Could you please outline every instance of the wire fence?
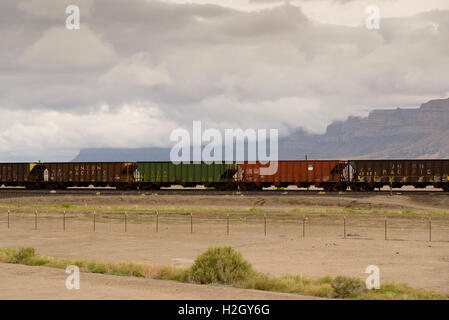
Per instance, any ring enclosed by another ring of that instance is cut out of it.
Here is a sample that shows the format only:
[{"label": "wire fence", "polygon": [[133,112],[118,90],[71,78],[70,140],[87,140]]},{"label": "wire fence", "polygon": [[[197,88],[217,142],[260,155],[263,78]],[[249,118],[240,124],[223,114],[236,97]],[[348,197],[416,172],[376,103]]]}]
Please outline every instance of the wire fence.
[{"label": "wire fence", "polygon": [[13,230],[30,231],[35,230],[57,232],[97,232],[137,234],[148,233],[179,233],[204,234],[230,237],[234,234],[249,233],[264,236],[272,236],[276,235],[299,239],[310,238],[324,238],[347,239],[420,241],[439,242],[449,242],[449,220],[442,217],[419,216],[405,218],[401,216],[365,216],[319,215],[313,214],[282,218],[275,215],[256,215],[250,216],[234,214],[221,214],[213,217],[197,215],[190,213],[181,214],[173,212],[132,213],[128,212],[48,212],[44,211],[24,212],[9,210],[0,215],[0,230]]}]

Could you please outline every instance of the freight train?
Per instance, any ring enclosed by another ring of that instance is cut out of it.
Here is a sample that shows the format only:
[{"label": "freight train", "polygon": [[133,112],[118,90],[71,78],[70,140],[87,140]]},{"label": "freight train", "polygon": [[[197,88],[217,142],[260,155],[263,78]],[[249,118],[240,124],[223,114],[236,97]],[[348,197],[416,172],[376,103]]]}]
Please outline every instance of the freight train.
[{"label": "freight train", "polygon": [[413,186],[420,189],[430,186],[449,191],[449,160],[294,160],[290,161],[277,161],[277,171],[273,174],[263,175],[260,169],[270,165],[256,162],[210,163],[183,163],[175,165],[171,162],[101,162],[27,163],[0,163],[0,186],[22,186],[28,189],[55,189],[92,186],[99,187],[115,187],[122,190],[131,189],[149,190],[178,185],[193,187],[200,185],[218,190],[261,190],[265,187],[275,186],[279,188],[294,185],[305,188],[313,186],[322,188],[326,191],[344,191],[349,189],[355,191],[369,191],[386,186],[397,188],[404,186]]}]

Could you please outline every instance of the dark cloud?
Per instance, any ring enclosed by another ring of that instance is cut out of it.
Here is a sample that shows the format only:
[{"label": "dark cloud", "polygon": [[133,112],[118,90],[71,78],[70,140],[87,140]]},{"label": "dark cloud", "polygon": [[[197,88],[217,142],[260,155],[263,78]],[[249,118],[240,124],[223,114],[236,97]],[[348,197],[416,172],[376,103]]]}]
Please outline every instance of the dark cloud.
[{"label": "dark cloud", "polygon": [[315,132],[323,131],[330,121],[363,112],[367,107],[410,106],[448,94],[449,38],[449,11],[434,11],[406,18],[384,19],[380,31],[369,31],[363,27],[333,26],[313,22],[297,6],[285,5],[255,12],[244,12],[215,5],[175,4],[160,1],[88,0],[69,1],[81,6],[81,31],[69,31],[64,28],[66,1],[7,1],[0,3],[0,34],[5,50],[0,50],[0,109],[6,112],[0,121],[0,151],[38,153],[59,156],[64,148],[72,150],[83,147],[118,146],[142,147],[167,143],[169,129],[179,126],[190,127],[192,120],[202,119],[210,127],[243,127],[280,128],[284,134],[298,125]]}]

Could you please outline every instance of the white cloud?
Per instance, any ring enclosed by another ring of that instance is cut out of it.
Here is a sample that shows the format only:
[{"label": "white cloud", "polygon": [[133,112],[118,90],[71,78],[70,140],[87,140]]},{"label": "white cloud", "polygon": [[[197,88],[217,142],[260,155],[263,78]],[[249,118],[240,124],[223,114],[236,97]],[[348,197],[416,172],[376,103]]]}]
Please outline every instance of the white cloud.
[{"label": "white cloud", "polygon": [[53,27],[47,30],[43,33],[42,37],[29,47],[25,51],[19,59],[20,63],[26,66],[37,69],[42,69],[46,68],[53,69],[59,69],[64,68],[68,69],[79,68],[92,68],[110,65],[117,61],[118,57],[113,47],[102,40],[100,36],[93,31],[87,24],[83,24],[80,30],[68,30],[64,27]]},{"label": "white cloud", "polygon": [[20,157],[35,161],[39,160],[54,160],[54,150],[65,150],[71,159],[76,155],[80,148],[91,147],[145,147],[149,145],[157,146],[167,142],[170,133],[177,125],[164,117],[156,106],[140,105],[124,105],[116,110],[111,110],[106,104],[92,112],[85,114],[74,114],[49,110],[33,111],[29,112],[23,111],[3,111],[0,123],[0,153],[12,152]]},{"label": "white cloud", "polygon": [[151,87],[159,84],[163,84],[167,85],[172,83],[171,79],[164,66],[160,65],[153,67],[151,65],[151,59],[147,53],[138,53],[126,61],[116,65],[100,78],[100,81],[110,84],[123,84],[129,86],[138,86]]}]

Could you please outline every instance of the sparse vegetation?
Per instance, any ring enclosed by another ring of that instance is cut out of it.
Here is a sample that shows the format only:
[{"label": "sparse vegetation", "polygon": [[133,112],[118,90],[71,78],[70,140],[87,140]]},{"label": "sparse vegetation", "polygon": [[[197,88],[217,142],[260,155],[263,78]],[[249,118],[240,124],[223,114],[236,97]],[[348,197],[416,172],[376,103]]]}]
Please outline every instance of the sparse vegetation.
[{"label": "sparse vegetation", "polygon": [[[115,264],[117,263],[105,263],[93,261],[80,260],[60,259],[52,257],[48,257],[36,254],[34,248],[21,248],[17,250],[6,248],[0,249],[0,262],[21,264],[33,266],[46,266],[56,268],[65,268],[70,265],[75,265],[80,267],[81,271],[93,273],[108,274],[126,276],[144,277],[166,279],[175,275],[175,270],[174,269],[169,272],[170,267],[153,267],[148,265],[132,262]],[[182,269],[176,269],[176,273],[180,273]]]},{"label": "sparse vegetation", "polygon": [[[103,263],[92,262],[88,264],[88,272],[93,273],[97,273],[106,274],[108,271],[105,264]],[[116,270],[115,268],[114,270]]]},{"label": "sparse vegetation", "polygon": [[125,276],[143,277],[144,277],[140,272],[136,270],[118,269],[113,269],[111,272],[112,275]]},{"label": "sparse vegetation", "polygon": [[[287,219],[297,217],[297,214],[305,214],[309,215],[320,214],[333,215],[337,214],[366,215],[394,215],[411,217],[415,216],[430,215],[440,216],[449,214],[449,211],[443,210],[427,210],[405,209],[371,209],[334,207],[324,208],[305,207],[301,208],[291,208],[277,209],[261,207],[257,206],[236,208],[224,207],[191,206],[187,207],[179,206],[160,206],[157,209],[160,214],[181,214],[187,212],[206,217],[222,213],[231,213],[241,215],[256,213],[269,214],[280,219]],[[19,209],[23,213],[34,213],[35,210],[42,211],[49,213],[61,213],[66,210],[69,213],[77,213],[84,214],[93,212],[109,214],[121,214],[126,211],[133,214],[153,216],[156,212],[156,208],[149,208],[145,206],[133,205],[126,206],[112,205],[92,205],[69,203],[62,203],[60,204],[44,205],[0,204],[0,209],[11,210]]]},{"label": "sparse vegetation", "polygon": [[288,275],[277,278],[271,277],[268,275],[258,273],[251,279],[247,283],[245,287],[247,288],[268,291],[274,291],[288,293],[298,294],[328,298],[333,298],[333,290],[328,281],[327,282],[328,277],[320,279],[312,279],[305,277],[302,275]]},{"label": "sparse vegetation", "polygon": [[31,258],[35,256],[35,249],[33,248],[21,248],[17,251],[15,251],[11,252],[10,263],[21,264],[25,262],[26,262],[26,260]]},{"label": "sparse vegetation", "polygon": [[65,209],[68,209],[76,207],[72,205],[67,203],[63,203],[62,205],[61,203],[61,207]]},{"label": "sparse vegetation", "polygon": [[123,276],[144,277],[148,278],[211,284],[225,284],[243,288],[290,293],[330,298],[371,299],[449,299],[449,295],[420,289],[415,289],[403,284],[386,283],[378,290],[367,290],[360,279],[340,276],[334,278],[327,276],[320,279],[310,279],[302,275],[288,275],[280,277],[274,277],[254,271],[251,265],[240,254],[230,247],[209,248],[205,253],[198,257],[191,268],[177,268],[170,266],[156,267],[145,264],[132,262],[126,263],[103,263],[92,261],[59,259],[40,255],[36,253],[34,248],[21,248],[17,250],[6,248],[0,250],[0,262],[9,263],[17,263],[35,266],[45,266],[57,268],[65,268],[70,265],[78,265],[82,271]]}]

